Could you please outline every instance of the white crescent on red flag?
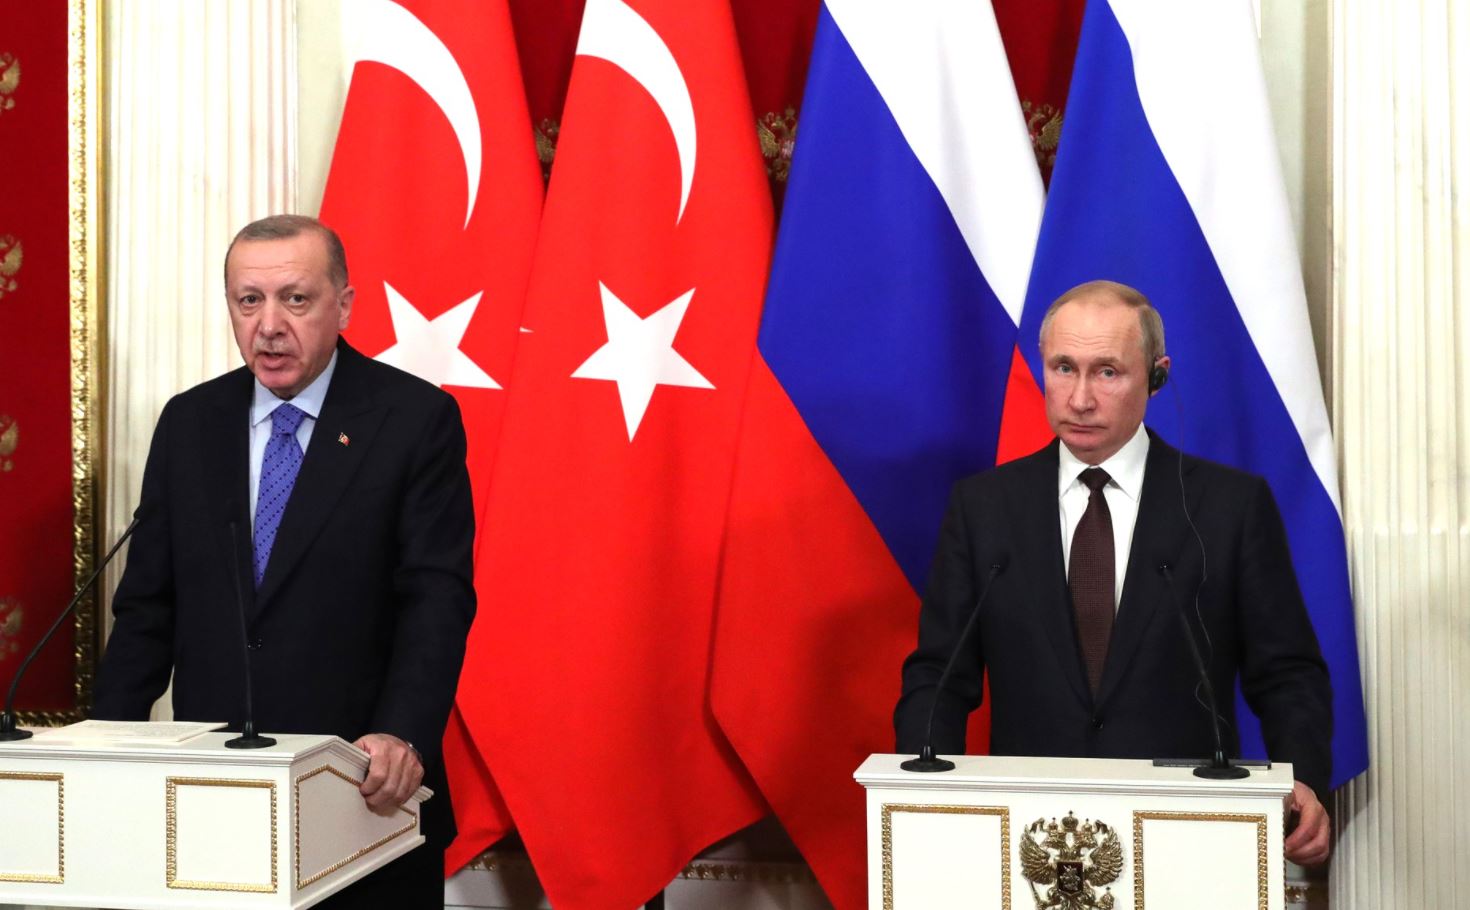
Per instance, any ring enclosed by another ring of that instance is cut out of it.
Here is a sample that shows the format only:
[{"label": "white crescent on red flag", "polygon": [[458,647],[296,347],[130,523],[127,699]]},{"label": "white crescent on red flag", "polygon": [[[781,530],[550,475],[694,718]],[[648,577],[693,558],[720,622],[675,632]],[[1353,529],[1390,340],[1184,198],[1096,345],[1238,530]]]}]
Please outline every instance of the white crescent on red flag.
[{"label": "white crescent on red flag", "polygon": [[[364,353],[414,373],[454,393],[463,412],[468,438],[467,460],[478,514],[482,518],[504,405],[503,386],[510,372],[544,193],[506,0],[356,0],[344,12],[346,52],[356,61],[321,209],[321,219],[340,233],[349,256],[350,278],[357,291],[347,340]],[[510,820],[474,744],[484,735],[455,713],[444,744],[459,834],[446,859],[452,871],[509,830]],[[476,666],[466,665],[461,686],[476,687]]]},{"label": "white crescent on red flag", "polygon": [[754,346],[771,240],[772,214],[730,10],[726,2],[588,0],[524,317],[526,327],[508,386],[508,404],[477,570],[484,598],[468,652],[479,686],[461,688],[459,707],[495,776],[552,904],[564,910],[637,906],[666,885],[699,850],[766,814],[766,806],[714,723],[705,696],[716,578],[741,405]]}]

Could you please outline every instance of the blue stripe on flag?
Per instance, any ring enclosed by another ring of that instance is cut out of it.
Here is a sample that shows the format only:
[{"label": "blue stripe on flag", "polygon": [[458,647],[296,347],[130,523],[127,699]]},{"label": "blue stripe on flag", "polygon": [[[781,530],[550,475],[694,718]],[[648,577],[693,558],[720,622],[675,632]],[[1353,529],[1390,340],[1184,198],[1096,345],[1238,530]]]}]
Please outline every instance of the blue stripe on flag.
[{"label": "blue stripe on flag", "polygon": [[[1334,505],[1310,463],[1299,434],[1231,296],[1206,239],[1150,128],[1139,96],[1127,38],[1107,2],[1091,2],[1088,7],[1068,101],[1064,138],[1051,185],[1021,328],[1022,348],[1039,383],[1042,369],[1036,344],[1041,318],[1050,301],[1080,282],[1105,277],[1140,288],[1158,308],[1166,325],[1168,350],[1173,360],[1170,385],[1149,410],[1148,424],[1192,453],[1267,477],[1285,520],[1300,585],[1331,671],[1334,694],[1333,786],[1367,768],[1367,744],[1342,525]],[[1239,715],[1245,753],[1264,756],[1258,724],[1242,702]],[[1170,393],[1178,397],[1179,408],[1163,403]],[[1315,358],[1310,348],[1299,356]]]},{"label": "blue stripe on flag", "polygon": [[913,586],[923,590],[952,479],[992,465],[1016,329],[973,259],[939,191],[906,142],[887,105],[827,10],[822,6],[802,112],[801,141],[792,167],[759,340],[762,354],[818,442],[854,492]]}]

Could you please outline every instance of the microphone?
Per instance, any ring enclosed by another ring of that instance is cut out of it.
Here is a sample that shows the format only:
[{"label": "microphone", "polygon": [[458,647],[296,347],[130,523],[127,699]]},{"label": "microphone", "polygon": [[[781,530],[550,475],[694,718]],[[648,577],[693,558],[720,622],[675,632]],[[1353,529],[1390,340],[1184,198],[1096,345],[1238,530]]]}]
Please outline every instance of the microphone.
[{"label": "microphone", "polygon": [[1188,615],[1176,597],[1171,567],[1168,563],[1160,563],[1158,570],[1168,584],[1170,600],[1175,603],[1185,634],[1191,656],[1199,677],[1211,716],[1215,747],[1214,754],[1209,764],[1193,768],[1194,776],[1215,780],[1240,779],[1248,777],[1250,773],[1248,769],[1232,762],[1225,756],[1218,704],[1209,675],[1192,628],[1189,623]]},{"label": "microphone", "polygon": [[3,710],[0,714],[0,742],[12,742],[27,739],[34,735],[31,731],[17,728],[14,704],[19,684],[29,666],[59,628],[66,617],[71,614],[85,593],[90,589],[124,543],[128,540],[140,523],[142,511],[141,504],[126,529],[106,554],[97,568],[78,590],[70,602],[28,654],[16,672],[8,692]]},{"label": "microphone", "polygon": [[935,693],[927,721],[924,745],[918,757],[901,762],[901,768],[906,771],[922,773],[944,772],[954,769],[955,765],[952,761],[936,757],[932,742],[932,730],[938,702],[951,675],[957,660],[973,628],[994,581],[1008,566],[1008,558],[1003,554],[990,567],[982,592],[973,609],[935,688]]},{"label": "microphone", "polygon": [[253,687],[250,655],[248,642],[249,636],[244,594],[241,578],[238,544],[237,522],[232,518],[229,523],[231,546],[231,565],[234,577],[235,591],[240,622],[242,653],[244,661],[245,687],[245,717],[241,736],[226,741],[225,747],[235,749],[251,749],[264,748],[276,745],[277,739],[260,735],[255,731],[253,715]]}]

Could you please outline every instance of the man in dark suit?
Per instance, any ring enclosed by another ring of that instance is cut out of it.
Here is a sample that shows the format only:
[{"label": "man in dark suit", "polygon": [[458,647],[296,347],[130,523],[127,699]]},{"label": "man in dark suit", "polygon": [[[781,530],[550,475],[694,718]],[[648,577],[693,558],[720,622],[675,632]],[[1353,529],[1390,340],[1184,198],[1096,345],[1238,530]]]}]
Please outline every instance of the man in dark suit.
[{"label": "man in dark suit", "polygon": [[[424,806],[423,830],[429,842],[331,899],[331,906],[443,906],[443,851],[454,832],[440,748],[475,607],[472,574],[473,515],[461,418],[453,397],[430,384],[364,357],[341,340],[354,301],[342,245],[336,234],[310,217],[276,215],[243,228],[226,255],[225,286],[235,337],[246,366],[173,397],[159,419],[144,474],[138,525],[113,603],[115,622],[97,677],[95,718],[144,719],[173,676],[174,715],[179,720],[228,721],[237,729],[244,718],[244,660],[252,662],[255,722],[261,731],[337,734],[368,752],[371,765],[360,792],[374,811],[391,811],[425,782],[437,795]],[[248,630],[242,643],[239,600],[243,599]]]},{"label": "man in dark suit", "polygon": [[1231,694],[1237,681],[1261,722],[1270,757],[1293,763],[1297,780],[1292,797],[1300,821],[1285,843],[1288,860],[1318,864],[1330,854],[1328,818],[1323,803],[1330,779],[1331,694],[1327,671],[1298,588],[1280,515],[1264,479],[1179,453],[1141,425],[1148,400],[1168,378],[1162,322],[1142,293],[1102,280],[1074,288],[1052,305],[1040,329],[1047,416],[1058,439],[1035,454],[960,481],[952,493],[920,615],[918,646],[903,665],[903,692],[894,716],[900,753],[920,751],[939,677],[989,578],[994,582],[934,714],[934,744],[941,753],[963,753],[967,715],[981,703],[982,677],[988,670],[993,754],[1139,758],[1195,758],[1215,751],[1210,713],[1203,705],[1178,611],[1183,604],[1196,628],[1226,723],[1227,752],[1238,754]]}]

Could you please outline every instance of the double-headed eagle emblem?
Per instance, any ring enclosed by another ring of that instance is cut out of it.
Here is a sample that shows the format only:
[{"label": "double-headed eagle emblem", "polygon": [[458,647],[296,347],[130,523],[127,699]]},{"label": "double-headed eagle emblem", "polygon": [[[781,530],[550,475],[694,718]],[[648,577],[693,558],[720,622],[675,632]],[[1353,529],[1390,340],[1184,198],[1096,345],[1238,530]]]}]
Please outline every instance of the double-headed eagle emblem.
[{"label": "double-headed eagle emblem", "polygon": [[[1081,822],[1070,813],[1059,821],[1038,819],[1024,829],[1019,847],[1023,875],[1031,883],[1038,910],[1112,910],[1115,900],[1107,886],[1118,879],[1123,867],[1122,847],[1115,830],[1101,821]],[[1100,897],[1094,890],[1104,886],[1104,892]],[[1047,886],[1044,894],[1038,886]]]}]

